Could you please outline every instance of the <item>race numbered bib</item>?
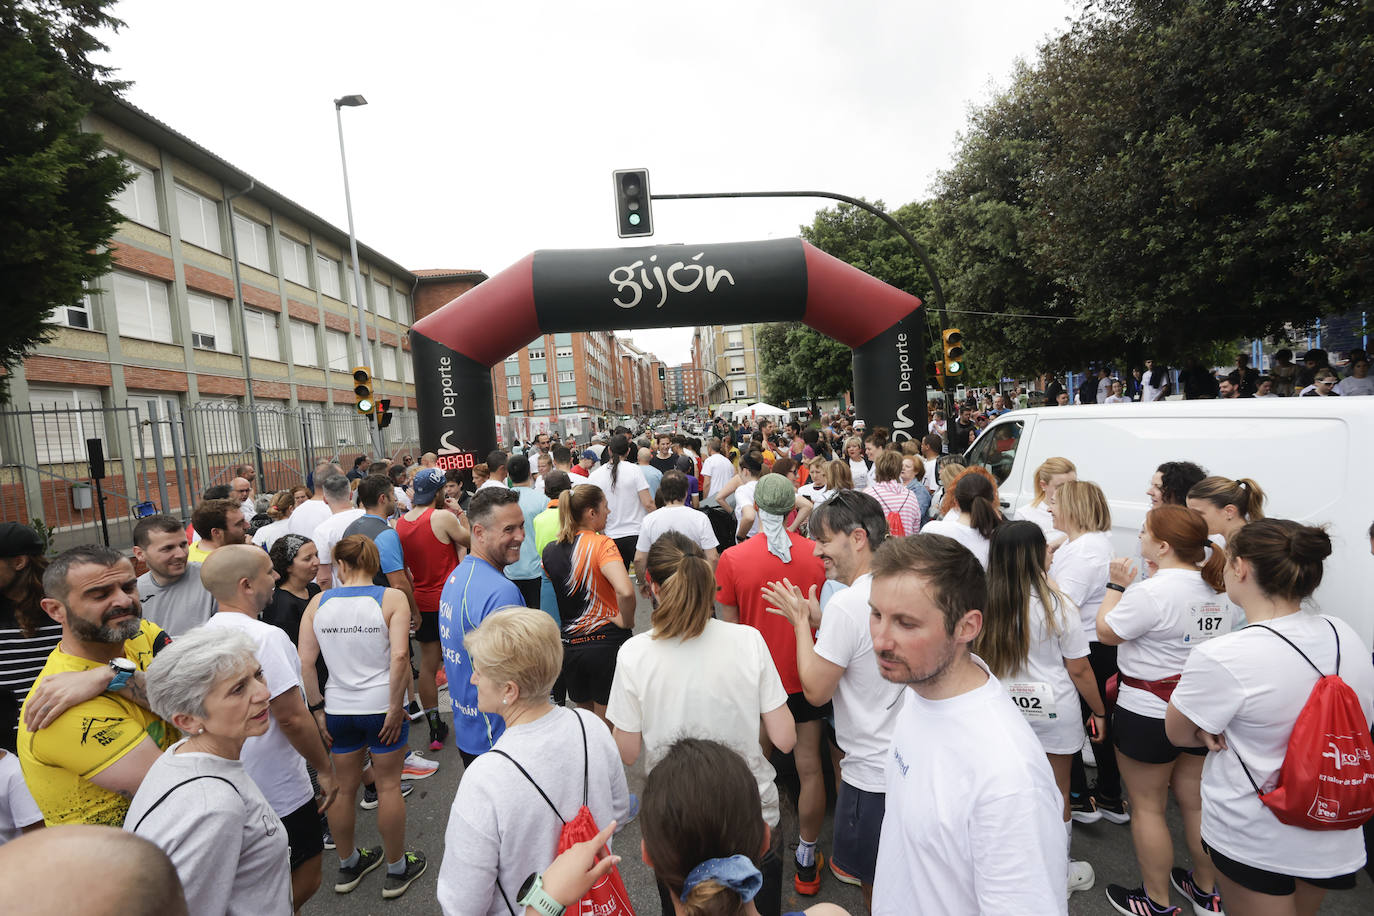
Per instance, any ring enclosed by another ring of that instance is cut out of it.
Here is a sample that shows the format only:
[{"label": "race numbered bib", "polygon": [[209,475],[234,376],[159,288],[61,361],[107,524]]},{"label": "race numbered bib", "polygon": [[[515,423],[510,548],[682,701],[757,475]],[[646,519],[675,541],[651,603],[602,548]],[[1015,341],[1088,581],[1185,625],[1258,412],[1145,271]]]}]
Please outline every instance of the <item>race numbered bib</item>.
[{"label": "race numbered bib", "polygon": [[1048,684],[1044,682],[1014,682],[1006,685],[1009,694],[1013,703],[1028,720],[1051,720],[1057,718],[1054,696]]},{"label": "race numbered bib", "polygon": [[1214,603],[1207,603],[1191,606],[1188,626],[1183,637],[1183,644],[1193,645],[1230,632],[1231,626],[1231,616],[1228,605]]}]

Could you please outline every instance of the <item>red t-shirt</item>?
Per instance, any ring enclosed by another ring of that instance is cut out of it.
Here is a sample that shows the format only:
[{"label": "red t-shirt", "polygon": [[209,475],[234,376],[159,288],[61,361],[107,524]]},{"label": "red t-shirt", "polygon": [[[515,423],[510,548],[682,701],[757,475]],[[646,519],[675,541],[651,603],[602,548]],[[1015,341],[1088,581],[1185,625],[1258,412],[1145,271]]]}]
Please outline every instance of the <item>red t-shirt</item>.
[{"label": "red t-shirt", "polygon": [[718,590],[716,598],[722,604],[738,607],[740,622],[758,629],[767,644],[785,689],[790,694],[802,692],[796,658],[796,639],[793,625],[784,617],[768,612],[762,590],[767,584],[787,578],[807,595],[812,587],[822,588],[826,578],[822,560],[814,554],[815,542],[789,531],[791,543],[791,563],[784,563],[767,550],[767,537],[761,533],[725,551],[720,557],[716,571]]},{"label": "red t-shirt", "polygon": [[571,466],[570,473],[572,474],[584,477],[589,477],[589,472],[579,464]]}]

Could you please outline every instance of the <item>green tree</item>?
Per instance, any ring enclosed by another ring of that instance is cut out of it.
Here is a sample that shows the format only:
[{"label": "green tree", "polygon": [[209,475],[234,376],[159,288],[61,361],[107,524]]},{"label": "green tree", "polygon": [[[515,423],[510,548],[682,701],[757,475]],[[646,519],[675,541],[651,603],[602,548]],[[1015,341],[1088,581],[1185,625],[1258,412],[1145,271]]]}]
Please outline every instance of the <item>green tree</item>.
[{"label": "green tree", "polygon": [[[120,159],[104,153],[100,136],[82,131],[80,121],[100,94],[122,89],[123,84],[109,80],[109,69],[91,62],[89,55],[104,48],[90,29],[121,25],[104,11],[104,0],[0,0],[0,110],[6,114],[0,124],[0,320],[6,331],[0,339],[0,386],[30,349],[52,333],[44,321],[54,307],[79,301],[89,283],[110,270],[112,258],[105,246],[122,217],[110,202],[131,177]],[[8,398],[7,388],[0,388],[0,402]]]},{"label": "green tree", "polygon": [[818,415],[818,399],[840,396],[852,388],[852,353],[850,348],[798,322],[780,322],[760,326],[755,329],[754,342],[761,380],[769,402],[776,405],[785,400],[806,400],[814,415]]}]

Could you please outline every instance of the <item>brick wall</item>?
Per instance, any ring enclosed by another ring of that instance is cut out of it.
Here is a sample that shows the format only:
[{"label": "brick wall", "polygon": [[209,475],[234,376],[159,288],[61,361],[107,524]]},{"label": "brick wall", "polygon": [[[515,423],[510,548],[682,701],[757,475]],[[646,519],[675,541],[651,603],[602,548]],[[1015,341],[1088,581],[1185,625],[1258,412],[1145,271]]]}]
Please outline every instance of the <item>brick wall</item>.
[{"label": "brick wall", "polygon": [[172,282],[175,277],[173,262],[171,258],[116,242],[111,244],[111,250],[115,262],[120,268]]},{"label": "brick wall", "polygon": [[54,382],[69,385],[108,387],[112,384],[111,368],[108,363],[43,356],[30,356],[25,361],[25,371],[29,382]]}]

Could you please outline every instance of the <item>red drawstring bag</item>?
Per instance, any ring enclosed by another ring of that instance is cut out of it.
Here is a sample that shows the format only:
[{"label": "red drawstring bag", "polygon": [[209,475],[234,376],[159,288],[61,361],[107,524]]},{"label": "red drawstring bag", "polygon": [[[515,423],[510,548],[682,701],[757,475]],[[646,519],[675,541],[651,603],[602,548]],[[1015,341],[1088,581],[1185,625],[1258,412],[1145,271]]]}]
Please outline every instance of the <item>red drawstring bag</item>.
[{"label": "red drawstring bag", "polygon": [[1318,679],[1296,720],[1274,790],[1262,792],[1242,760],[1241,765],[1263,804],[1283,823],[1311,830],[1345,830],[1359,827],[1374,815],[1374,742],[1356,694],[1340,677],[1340,636],[1329,619],[1337,644],[1336,672],[1327,676],[1292,642],[1272,628],[1256,624],[1287,642],[1317,673]]},{"label": "red drawstring bag", "polygon": [[[584,790],[582,803],[572,820],[565,820],[549,797],[520,764],[503,751],[493,749],[491,753],[497,754],[509,760],[534,787],[562,823],[556,853],[561,854],[575,844],[595,838],[600,832],[587,804],[589,777],[589,757],[587,748],[585,726],[580,715],[574,712],[582,732],[584,748]],[[617,867],[612,867],[576,905],[567,908],[568,916],[636,916],[628,894]],[[511,914],[515,916],[515,911],[498,880],[498,890],[502,895]]]}]

